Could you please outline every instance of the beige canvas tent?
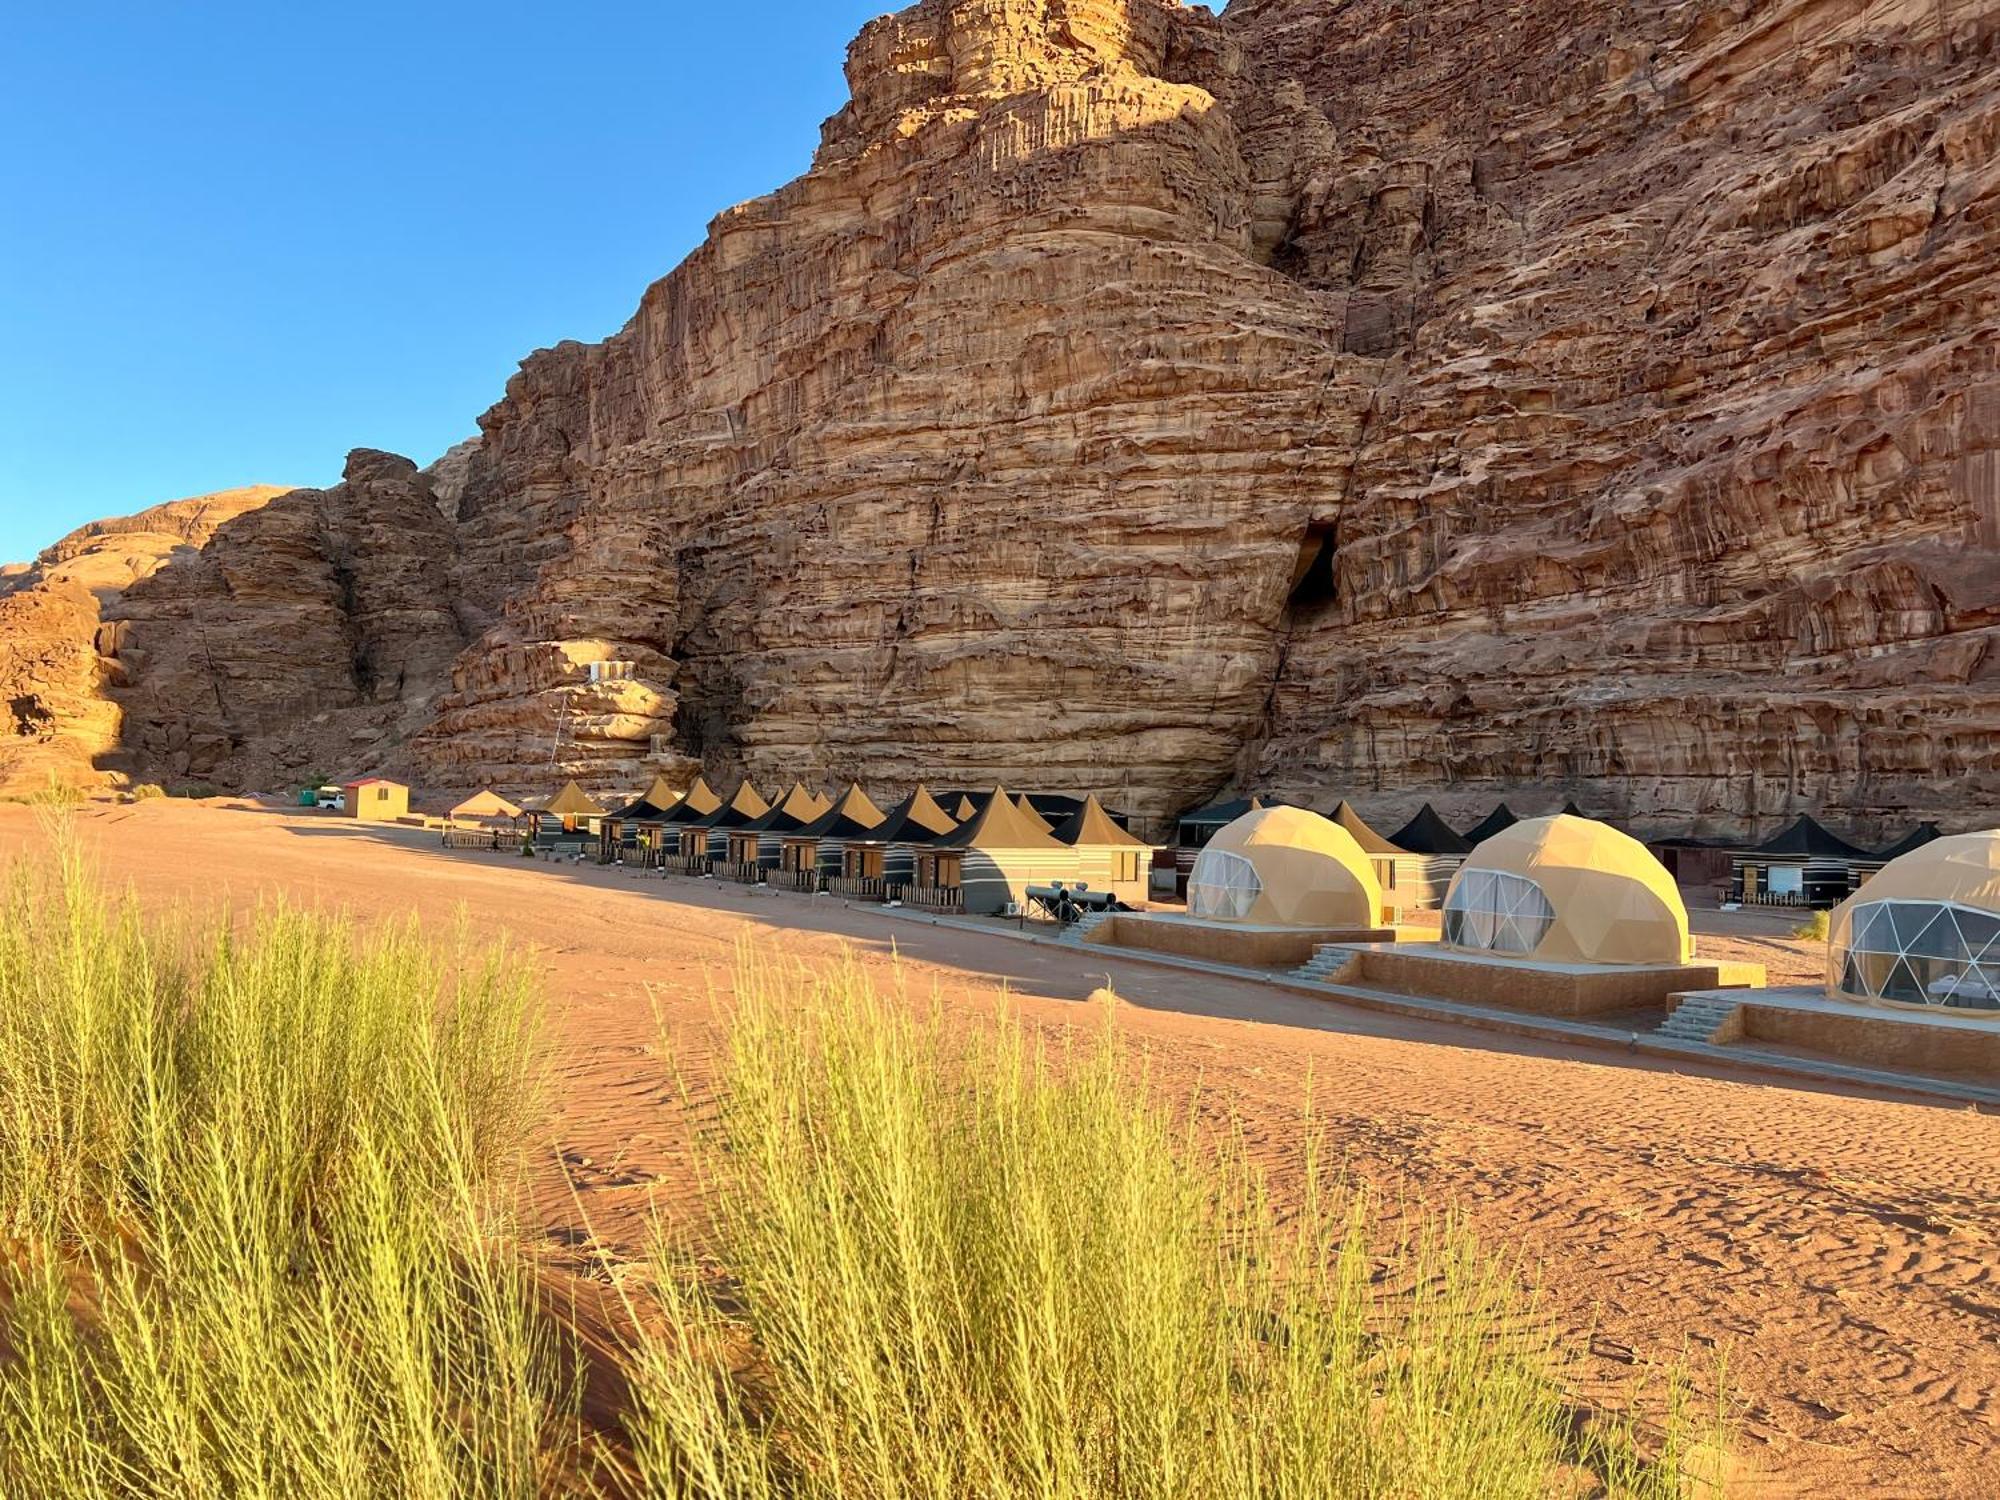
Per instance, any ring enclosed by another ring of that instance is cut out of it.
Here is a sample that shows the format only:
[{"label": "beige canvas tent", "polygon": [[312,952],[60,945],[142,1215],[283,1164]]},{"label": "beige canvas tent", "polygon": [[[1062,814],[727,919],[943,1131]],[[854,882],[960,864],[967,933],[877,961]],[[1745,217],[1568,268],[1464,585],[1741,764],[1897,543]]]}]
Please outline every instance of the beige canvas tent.
[{"label": "beige canvas tent", "polygon": [[856,783],[851,782],[835,803],[818,818],[783,836],[778,882],[796,890],[813,891],[844,873],[846,848],[850,841],[865,838],[882,825],[886,816]]},{"label": "beige canvas tent", "polygon": [[2000,829],[1939,838],[1890,862],[1835,910],[1830,920],[1827,991],[1836,998],[1893,1006],[1949,1010],[2000,1022]]},{"label": "beige canvas tent", "polygon": [[1687,914],[1674,879],[1643,844],[1601,822],[1560,814],[1522,821],[1482,842],[1453,879],[1444,903],[1443,938],[1445,947],[1497,957],[1568,963],[1655,965],[1685,964],[1693,957]]},{"label": "beige canvas tent", "polygon": [[759,816],[738,828],[729,830],[726,864],[716,872],[726,878],[752,883],[765,880],[781,864],[783,835],[793,832],[818,819],[830,809],[830,800],[822,793],[811,790],[796,780],[786,794]]},{"label": "beige canvas tent", "polygon": [[467,798],[448,810],[447,820],[450,824],[495,827],[510,824],[522,816],[523,808],[490,789],[485,789]]},{"label": "beige canvas tent", "polygon": [[1188,914],[1208,920],[1272,926],[1298,926],[1334,929],[1373,929],[1382,921],[1383,895],[1369,860],[1351,833],[1330,820],[1304,809],[1272,805],[1243,815],[1222,829],[1204,844],[1188,880]]},{"label": "beige canvas tent", "polygon": [[539,810],[543,818],[558,820],[565,831],[575,831],[580,825],[595,830],[596,820],[602,817],[604,809],[584,793],[575,781],[571,780]]},{"label": "beige canvas tent", "polygon": [[1106,891],[1127,904],[1142,902],[1148,894],[1152,847],[1120,826],[1105,811],[1094,794],[1086,797],[1081,809],[1051,829],[1051,836],[1078,853],[1078,876],[1089,890]]},{"label": "beige canvas tent", "polygon": [[959,825],[921,782],[904,801],[888,812],[877,826],[847,839],[842,853],[840,873],[829,878],[828,887],[837,894],[864,899],[900,899],[916,881],[916,851],[932,844]]},{"label": "beige canvas tent", "polygon": [[1001,788],[996,786],[974,819],[914,851],[915,880],[905,896],[913,905],[978,914],[996,914],[1026,902],[1026,886],[1078,879],[1078,861],[1075,851],[1061,844]]}]

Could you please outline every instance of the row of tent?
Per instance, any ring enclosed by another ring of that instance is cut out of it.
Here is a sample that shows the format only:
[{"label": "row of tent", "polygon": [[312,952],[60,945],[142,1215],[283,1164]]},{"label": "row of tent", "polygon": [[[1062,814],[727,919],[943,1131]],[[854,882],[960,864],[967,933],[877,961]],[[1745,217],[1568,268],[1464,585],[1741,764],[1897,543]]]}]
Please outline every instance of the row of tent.
[{"label": "row of tent", "polygon": [[886,812],[855,783],[834,798],[797,783],[775,801],[768,800],[745,778],[726,799],[699,777],[683,794],[659,779],[637,798],[603,807],[573,783],[523,816],[537,841],[579,848],[595,835],[600,861],[631,864],[880,899],[909,899],[951,910],[1000,911],[1024,905],[1037,888],[1055,887],[1123,901],[1143,900],[1150,877],[1151,846],[1126,830],[1094,797],[1009,793],[1003,788],[933,794],[922,785]]},{"label": "row of tent", "polygon": [[[1504,801],[1464,832],[1454,830],[1428,802],[1403,827],[1385,837],[1368,825],[1345,799],[1327,816],[1347,829],[1367,853],[1385,855],[1461,856],[1521,820]],[[1837,861],[1859,864],[1882,864],[1942,837],[1938,825],[1927,821],[1886,849],[1872,852],[1837,836],[1811,816],[1802,814],[1780,834],[1762,843],[1751,844],[1736,840],[1676,838],[1659,841],[1666,845],[1790,859]],[[1181,816],[1178,841],[1182,848],[1197,848],[1222,827],[1246,813],[1266,806],[1285,805],[1278,799],[1251,797],[1216,804]],[[1565,816],[1589,818],[1571,801],[1558,810]]]}]

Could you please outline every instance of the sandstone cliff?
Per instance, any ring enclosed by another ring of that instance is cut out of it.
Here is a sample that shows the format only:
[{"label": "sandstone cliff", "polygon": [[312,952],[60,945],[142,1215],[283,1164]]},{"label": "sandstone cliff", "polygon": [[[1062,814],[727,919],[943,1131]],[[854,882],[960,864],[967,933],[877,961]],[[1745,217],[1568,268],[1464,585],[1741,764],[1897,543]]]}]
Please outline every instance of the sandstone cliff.
[{"label": "sandstone cliff", "polygon": [[121,716],[108,694],[119,669],[100,651],[102,619],[134,584],[174,561],[192,558],[219,527],[285,493],[282,486],[252,486],[155,505],[131,516],[90,523],[47,548],[34,563],[0,572],[0,695],[7,711],[0,723],[0,786],[31,793],[54,780],[70,785],[94,780],[100,759],[117,757]]},{"label": "sandstone cliff", "polygon": [[135,756],[242,781],[300,771],[315,757],[412,769],[432,787],[640,784],[657,767],[893,783],[1002,779],[1106,792],[1138,813],[1163,813],[1234,781],[1398,812],[1429,796],[1453,811],[1579,801],[1661,828],[1739,828],[1806,803],[1868,830],[1918,814],[1957,824],[2000,806],[2000,1],[1745,0],[1650,7],[1526,0],[1415,7],[1389,0],[1239,0],[1221,18],[1153,0],[928,0],[867,27],[849,53],[850,104],[828,122],[809,174],[727,214],[612,339],[532,355],[466,448],[423,477],[373,455],[336,490],[247,516],[131,597],[116,645]]}]

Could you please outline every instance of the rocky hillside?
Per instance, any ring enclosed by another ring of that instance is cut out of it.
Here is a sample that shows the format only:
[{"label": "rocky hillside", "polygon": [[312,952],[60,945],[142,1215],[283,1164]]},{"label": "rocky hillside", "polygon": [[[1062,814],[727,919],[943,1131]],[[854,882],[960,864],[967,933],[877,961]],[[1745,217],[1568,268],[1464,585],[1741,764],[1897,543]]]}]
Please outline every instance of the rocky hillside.
[{"label": "rocky hillside", "polygon": [[607,787],[700,760],[716,773],[1090,787],[1159,814],[1232,783],[1359,799],[1385,816],[1434,795],[1450,809],[1579,801],[1660,827],[1738,828],[1807,804],[1868,830],[1923,814],[1957,825],[2000,806],[2000,1],[1743,0],[1636,8],[1593,0],[1237,0],[1222,17],[1148,0],[928,0],[866,28],[848,55],[850,93],[804,178],[726,213],[615,337],[533,354],[467,447],[428,471],[363,452],[334,491],[295,493],[224,525],[199,552],[126,591],[105,647],[132,764],[241,785],[360,767],[409,768],[429,787],[544,787],[555,770]]},{"label": "rocky hillside", "polygon": [[0,695],[7,711],[0,718],[0,786],[16,793],[37,791],[52,779],[69,783],[91,780],[98,770],[120,766],[120,714],[108,695],[120,678],[102,629],[105,614],[116,611],[126,590],[166,566],[193,558],[220,527],[259,508],[286,491],[281,486],[253,486],[154,505],[132,516],[90,523],[47,548],[33,564],[0,569]]}]

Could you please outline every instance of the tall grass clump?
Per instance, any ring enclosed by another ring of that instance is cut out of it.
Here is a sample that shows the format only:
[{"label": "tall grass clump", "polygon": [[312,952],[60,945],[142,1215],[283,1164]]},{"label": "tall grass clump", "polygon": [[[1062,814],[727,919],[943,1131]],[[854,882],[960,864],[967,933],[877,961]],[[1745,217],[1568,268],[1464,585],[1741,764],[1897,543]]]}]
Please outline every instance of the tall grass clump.
[{"label": "tall grass clump", "polygon": [[1373,1249],[1363,1198],[1341,1190],[1311,1148],[1300,1194],[1280,1211],[1242,1150],[1160,1105],[1117,1028],[1053,1050],[1012,1021],[961,1036],[929,1014],[877,995],[857,968],[784,976],[745,959],[722,1071],[720,1118],[707,1160],[709,1219],[697,1230],[660,1225],[658,1308],[636,1353],[635,1456],[649,1494],[671,1500],[1027,1500],[1541,1497],[1561,1493],[1680,1497],[1687,1425],[1677,1416],[1641,1459],[1628,1421],[1591,1426],[1564,1396],[1564,1359],[1514,1275],[1451,1222],[1431,1222]]},{"label": "tall grass clump", "polygon": [[574,1407],[512,1218],[541,1080],[535,1002],[498,958],[436,952],[406,926],[358,943],[332,918],[268,908],[239,926],[151,925],[98,887],[68,834],[57,827],[51,860],[9,872],[0,917],[0,1494],[43,1497],[534,1496],[573,1434]]}]

